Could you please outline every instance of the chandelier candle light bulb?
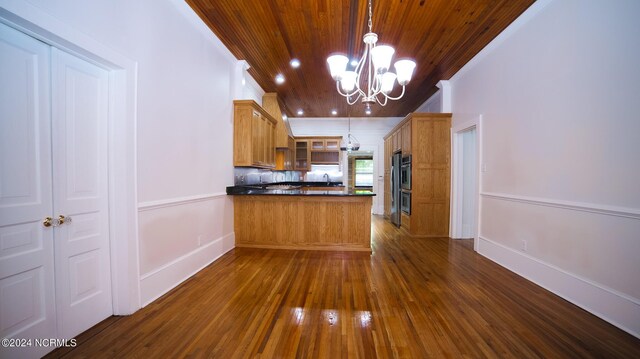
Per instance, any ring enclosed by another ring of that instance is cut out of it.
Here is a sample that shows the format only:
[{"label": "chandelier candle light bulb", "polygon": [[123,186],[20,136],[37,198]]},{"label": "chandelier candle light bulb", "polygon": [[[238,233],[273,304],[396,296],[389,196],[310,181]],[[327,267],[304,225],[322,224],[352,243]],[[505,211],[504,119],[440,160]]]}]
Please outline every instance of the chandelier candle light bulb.
[{"label": "chandelier candle light bulb", "polygon": [[[331,76],[336,83],[337,92],[346,98],[349,105],[353,105],[359,100],[366,105],[367,115],[371,112],[370,105],[376,102],[382,106],[386,105],[388,100],[397,100],[403,97],[406,86],[410,81],[417,63],[408,59],[397,60],[394,65],[396,73],[390,72],[391,62],[396,49],[387,45],[377,45],[378,35],[372,32],[372,0],[369,0],[369,19],[368,24],[369,32],[364,35],[363,40],[365,48],[362,58],[354,65],[355,60],[351,60],[351,66],[355,66],[354,70],[346,71],[350,62],[347,56],[340,54],[331,55],[327,59]],[[401,94],[396,97],[390,96],[396,81],[402,88]]]}]

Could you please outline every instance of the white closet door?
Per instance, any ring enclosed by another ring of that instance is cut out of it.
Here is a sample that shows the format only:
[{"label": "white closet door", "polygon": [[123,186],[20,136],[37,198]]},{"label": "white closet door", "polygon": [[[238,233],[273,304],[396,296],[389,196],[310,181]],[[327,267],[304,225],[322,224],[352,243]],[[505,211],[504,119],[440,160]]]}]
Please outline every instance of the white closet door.
[{"label": "white closet door", "polygon": [[63,215],[68,221],[55,229],[56,298],[58,311],[58,337],[71,338],[113,314],[112,306],[108,225],[108,156],[107,149],[108,115],[108,71],[54,48],[52,52],[52,115],[54,212],[56,216]]},{"label": "white closet door", "polygon": [[[50,104],[50,46],[0,23],[0,338],[54,338],[56,333],[56,325],[54,301],[54,280],[53,227],[44,227],[43,218],[52,215]],[[39,356],[46,353],[49,348],[0,348],[0,357]]]}]

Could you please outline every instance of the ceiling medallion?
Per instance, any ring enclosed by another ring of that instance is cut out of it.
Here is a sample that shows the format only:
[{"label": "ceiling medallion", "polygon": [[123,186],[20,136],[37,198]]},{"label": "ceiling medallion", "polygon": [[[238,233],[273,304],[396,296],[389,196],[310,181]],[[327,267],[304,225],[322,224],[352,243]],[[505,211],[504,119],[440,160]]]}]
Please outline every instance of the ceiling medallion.
[{"label": "ceiling medallion", "polygon": [[[368,24],[369,32],[364,35],[365,50],[363,55],[353,70],[346,71],[349,63],[349,58],[342,54],[335,54],[327,58],[332,78],[336,81],[336,86],[338,93],[346,98],[349,105],[353,105],[360,99],[365,105],[366,114],[371,114],[371,104],[377,103],[384,107],[388,100],[397,100],[403,97],[405,91],[405,87],[411,79],[416,63],[408,59],[397,60],[394,65],[396,73],[390,72],[389,69],[395,49],[387,45],[377,45],[378,35],[372,32],[372,2],[369,0],[369,17]],[[402,93],[396,97],[390,96],[396,81],[402,88]]]}]

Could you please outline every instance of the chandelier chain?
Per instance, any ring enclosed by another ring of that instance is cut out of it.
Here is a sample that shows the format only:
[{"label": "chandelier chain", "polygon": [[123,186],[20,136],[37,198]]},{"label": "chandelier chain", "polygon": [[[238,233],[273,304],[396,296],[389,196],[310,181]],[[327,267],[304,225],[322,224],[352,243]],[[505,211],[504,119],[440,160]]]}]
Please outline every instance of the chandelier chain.
[{"label": "chandelier chain", "polygon": [[369,0],[369,18],[368,22],[369,32],[372,32],[372,0]]}]

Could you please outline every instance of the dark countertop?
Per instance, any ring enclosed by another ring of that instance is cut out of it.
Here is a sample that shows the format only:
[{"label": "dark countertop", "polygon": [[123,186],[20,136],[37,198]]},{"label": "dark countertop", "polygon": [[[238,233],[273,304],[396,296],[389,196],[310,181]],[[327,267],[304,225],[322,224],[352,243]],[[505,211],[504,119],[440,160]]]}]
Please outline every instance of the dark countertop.
[{"label": "dark countertop", "polygon": [[[332,182],[328,184],[325,182],[282,182],[278,183],[247,185],[242,185],[227,187],[226,191],[228,195],[276,195],[299,196],[375,196],[375,193],[368,190],[361,190],[357,189],[353,190],[346,188],[342,190],[331,189],[331,187],[340,187],[344,185],[340,182]],[[327,190],[321,190],[317,187],[327,187]],[[314,189],[305,189],[305,187],[314,187]],[[289,185],[291,188],[284,187]]]}]

